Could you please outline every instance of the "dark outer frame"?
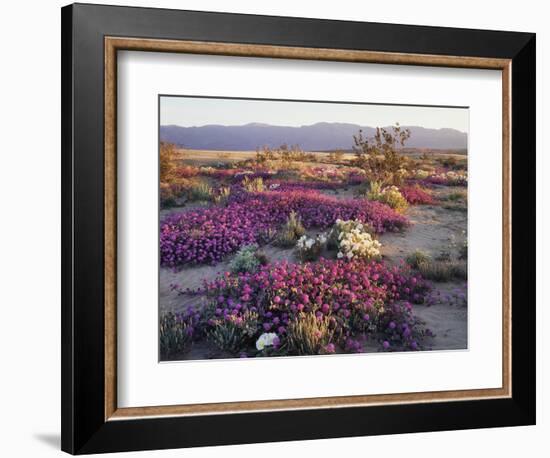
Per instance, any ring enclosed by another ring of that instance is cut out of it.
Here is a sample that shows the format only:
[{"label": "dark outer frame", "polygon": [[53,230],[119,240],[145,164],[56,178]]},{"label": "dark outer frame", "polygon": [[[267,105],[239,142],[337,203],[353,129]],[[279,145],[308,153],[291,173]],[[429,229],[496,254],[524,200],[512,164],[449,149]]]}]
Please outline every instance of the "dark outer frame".
[{"label": "dark outer frame", "polygon": [[[507,32],[232,14],[75,4],[62,8],[62,450],[74,454],[356,436],[535,424],[535,158],[535,34]],[[104,40],[106,36],[354,50],[435,55],[511,59],[512,109],[512,225],[522,230],[512,231],[512,398],[453,402],[438,402],[212,415],[162,417],[111,421],[105,421],[105,380],[104,163]]]}]

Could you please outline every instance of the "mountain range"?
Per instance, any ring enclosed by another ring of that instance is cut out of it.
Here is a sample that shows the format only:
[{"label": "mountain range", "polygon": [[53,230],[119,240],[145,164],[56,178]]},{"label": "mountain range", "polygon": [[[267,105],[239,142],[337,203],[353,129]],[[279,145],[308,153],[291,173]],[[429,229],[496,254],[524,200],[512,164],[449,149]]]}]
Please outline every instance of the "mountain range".
[{"label": "mountain range", "polygon": [[[376,132],[373,127],[347,123],[334,123],[320,122],[315,124],[297,127],[252,123],[239,126],[207,125],[195,127],[185,127],[174,125],[165,125],[160,127],[160,139],[190,149],[230,151],[239,151],[253,150],[265,146],[274,148],[283,144],[296,145],[306,151],[323,151],[339,149],[348,150],[353,147],[353,135],[362,129],[364,136],[371,137]],[[406,144],[407,147],[416,148],[445,149],[467,149],[467,134],[451,128],[433,129],[416,126],[402,126],[411,130],[411,136]]]}]

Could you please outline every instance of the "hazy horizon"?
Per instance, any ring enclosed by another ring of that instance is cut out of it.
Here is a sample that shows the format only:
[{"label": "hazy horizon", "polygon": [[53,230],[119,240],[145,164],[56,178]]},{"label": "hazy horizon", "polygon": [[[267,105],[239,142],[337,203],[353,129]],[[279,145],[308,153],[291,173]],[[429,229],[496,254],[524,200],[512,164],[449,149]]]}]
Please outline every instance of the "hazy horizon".
[{"label": "hazy horizon", "polygon": [[194,127],[215,126],[243,126],[253,124],[263,124],[280,127],[303,127],[323,123],[351,124],[372,127],[386,127],[398,123],[403,126],[412,126],[430,129],[454,129],[463,133],[469,133],[469,112],[467,107],[408,106],[400,105],[330,102],[238,99],[194,97],[195,96],[160,96],[160,126]]},{"label": "hazy horizon", "polygon": [[[331,122],[323,121],[319,121],[313,124],[295,125],[269,124],[267,123],[251,122],[244,124],[221,124],[217,123],[200,125],[185,126],[178,124],[160,124],[161,127],[176,126],[174,127],[190,128],[213,127],[242,127],[254,125],[276,127],[293,128],[310,127],[319,124],[340,124],[357,125],[363,127],[370,127],[374,128],[379,127],[391,127],[390,125],[370,126],[362,125],[355,123]],[[462,133],[467,133],[451,127],[432,128],[419,125],[410,125],[399,123],[401,127],[415,127],[438,130],[449,129],[457,130]]]}]

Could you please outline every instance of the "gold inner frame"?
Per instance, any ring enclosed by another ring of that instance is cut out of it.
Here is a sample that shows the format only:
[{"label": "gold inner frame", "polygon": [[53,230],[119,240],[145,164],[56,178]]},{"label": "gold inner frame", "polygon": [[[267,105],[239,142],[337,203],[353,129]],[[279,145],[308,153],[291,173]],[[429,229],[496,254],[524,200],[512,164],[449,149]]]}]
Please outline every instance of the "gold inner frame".
[{"label": "gold inner frame", "polygon": [[[105,37],[104,126],[105,181],[104,198],[105,230],[104,236],[105,246],[105,286],[105,387],[104,408],[106,421],[132,419],[155,416],[180,416],[255,412],[262,411],[330,408],[428,402],[472,400],[511,397],[511,346],[512,342],[511,329],[511,60],[507,59],[393,53],[353,50],[309,48],[280,46],[111,37]],[[117,228],[116,224],[117,192],[116,127],[117,99],[117,50],[254,57],[389,64],[455,67],[501,70],[502,74],[502,161],[503,239],[502,254],[503,258],[502,273],[503,277],[502,302],[503,323],[502,330],[502,376],[503,384],[501,388],[423,392],[396,394],[362,395],[275,400],[117,408],[117,318],[116,307],[117,299],[116,266]]]}]

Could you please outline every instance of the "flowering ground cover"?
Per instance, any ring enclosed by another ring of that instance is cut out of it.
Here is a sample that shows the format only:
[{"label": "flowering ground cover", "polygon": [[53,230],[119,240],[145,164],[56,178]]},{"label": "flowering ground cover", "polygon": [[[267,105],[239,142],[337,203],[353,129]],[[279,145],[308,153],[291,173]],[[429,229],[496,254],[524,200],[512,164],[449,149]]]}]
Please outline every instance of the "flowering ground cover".
[{"label": "flowering ground cover", "polygon": [[[362,352],[361,341],[371,339],[383,350],[418,350],[422,344],[422,338],[431,334],[413,315],[413,304],[425,302],[431,288],[419,275],[402,266],[389,267],[385,263],[358,259],[352,261],[320,259],[317,263],[293,263],[283,262],[262,266],[257,272],[233,274],[228,272],[213,281],[205,282],[202,292],[208,299],[208,306],[198,309],[189,309],[173,318],[194,339],[218,336],[213,340],[224,350],[248,356],[265,356],[265,349],[259,350],[253,346],[266,333],[273,333],[276,337],[275,345],[271,342],[270,354],[300,354],[300,350],[292,344],[296,322],[312,315],[313,321],[302,333],[311,333],[314,341],[316,334],[324,332],[323,344],[315,347],[315,353],[321,354],[345,351]],[[238,343],[224,334],[232,336],[239,335]]]},{"label": "flowering ground cover", "polygon": [[418,186],[401,186],[399,189],[401,193],[408,203],[412,205],[431,205],[435,203],[435,202],[431,194],[426,190],[417,185]]},{"label": "flowering ground cover", "polygon": [[228,206],[217,206],[197,209],[170,215],[161,222],[160,233],[161,266],[175,267],[191,263],[209,263],[221,261],[225,256],[238,250],[241,246],[254,243],[264,243],[269,238],[269,234],[284,223],[292,211],[298,214],[306,228],[329,228],[339,219],[355,219],[368,224],[379,233],[402,230],[408,225],[407,218],[383,204],[362,199],[339,199],[308,190],[250,193],[233,191]]}]

